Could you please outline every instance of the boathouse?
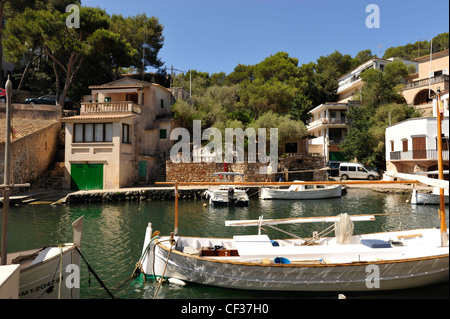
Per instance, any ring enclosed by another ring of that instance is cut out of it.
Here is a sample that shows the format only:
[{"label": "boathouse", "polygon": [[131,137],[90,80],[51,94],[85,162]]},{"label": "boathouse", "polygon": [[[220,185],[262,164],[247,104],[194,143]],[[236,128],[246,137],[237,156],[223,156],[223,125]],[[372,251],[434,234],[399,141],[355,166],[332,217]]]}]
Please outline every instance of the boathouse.
[{"label": "boathouse", "polygon": [[171,130],[176,126],[172,116],[171,107],[174,101],[171,91],[157,84],[126,77],[103,85],[91,86],[92,94],[92,102],[81,102],[80,115],[64,118],[65,125],[65,188],[73,190],[110,189],[150,183],[168,156],[173,142],[169,139]]}]

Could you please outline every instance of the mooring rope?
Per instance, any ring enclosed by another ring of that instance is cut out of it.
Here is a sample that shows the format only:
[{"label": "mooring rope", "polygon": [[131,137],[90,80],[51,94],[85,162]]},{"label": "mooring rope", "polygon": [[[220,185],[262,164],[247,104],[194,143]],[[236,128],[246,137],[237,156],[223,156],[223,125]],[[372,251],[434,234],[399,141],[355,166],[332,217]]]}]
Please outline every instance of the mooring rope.
[{"label": "mooring rope", "polygon": [[108,294],[112,299],[116,299],[110,291],[99,277],[90,265],[82,254],[78,247],[75,247],[78,252],[88,267],[89,273],[92,273],[96,279],[102,287]]}]

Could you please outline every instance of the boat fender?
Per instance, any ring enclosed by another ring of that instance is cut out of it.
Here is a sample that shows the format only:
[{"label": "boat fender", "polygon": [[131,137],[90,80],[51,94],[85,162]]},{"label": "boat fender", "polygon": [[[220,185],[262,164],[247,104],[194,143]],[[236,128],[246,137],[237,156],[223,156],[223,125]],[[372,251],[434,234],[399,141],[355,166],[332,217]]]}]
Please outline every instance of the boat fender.
[{"label": "boat fender", "polygon": [[284,257],[277,257],[274,259],[274,263],[277,264],[291,264],[291,261],[288,259]]},{"label": "boat fender", "polygon": [[271,240],[272,246],[277,247],[279,247],[280,246],[278,242],[274,240]]},{"label": "boat fender", "polygon": [[168,279],[168,282],[171,284],[175,284],[181,286],[185,286],[186,284],[185,282],[179,279],[175,278],[172,278],[172,277]]}]

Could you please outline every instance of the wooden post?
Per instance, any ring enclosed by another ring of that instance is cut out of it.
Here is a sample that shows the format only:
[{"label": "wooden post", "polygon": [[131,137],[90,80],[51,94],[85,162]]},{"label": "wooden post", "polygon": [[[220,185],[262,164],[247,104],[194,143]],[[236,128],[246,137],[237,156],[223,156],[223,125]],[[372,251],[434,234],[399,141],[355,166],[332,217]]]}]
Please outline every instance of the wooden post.
[{"label": "wooden post", "polygon": [[179,198],[178,189],[178,183],[176,180],[175,185],[175,220],[175,224],[174,235],[177,236],[178,234],[178,196]]},{"label": "wooden post", "polygon": [[[437,126],[437,137],[438,163],[439,179],[444,180],[443,167],[442,142],[442,124],[441,124],[443,113],[441,117],[440,97],[441,98],[440,90],[438,89],[436,96],[437,102],[436,100]],[[444,189],[440,187],[440,204],[439,215],[440,219],[441,241],[441,246],[444,247],[448,246],[448,237],[445,216],[445,206]]]}]

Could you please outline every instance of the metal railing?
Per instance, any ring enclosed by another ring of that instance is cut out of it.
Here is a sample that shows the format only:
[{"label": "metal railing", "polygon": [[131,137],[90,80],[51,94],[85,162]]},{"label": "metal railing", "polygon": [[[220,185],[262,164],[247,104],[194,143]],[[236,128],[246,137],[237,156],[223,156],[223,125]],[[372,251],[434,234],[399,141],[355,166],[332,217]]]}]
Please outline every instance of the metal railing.
[{"label": "metal railing", "polygon": [[[413,150],[402,152],[404,151],[398,151],[390,152],[390,160],[410,160],[421,159],[436,160],[438,159],[438,155],[437,150],[430,149],[428,150]],[[444,161],[449,159],[449,151],[444,149],[443,153],[443,157]]]},{"label": "metal railing", "polygon": [[431,78],[432,79],[423,79],[412,82],[406,84],[403,90],[405,90],[427,86],[430,84],[434,84],[444,82],[449,82],[449,75],[442,74]]}]

